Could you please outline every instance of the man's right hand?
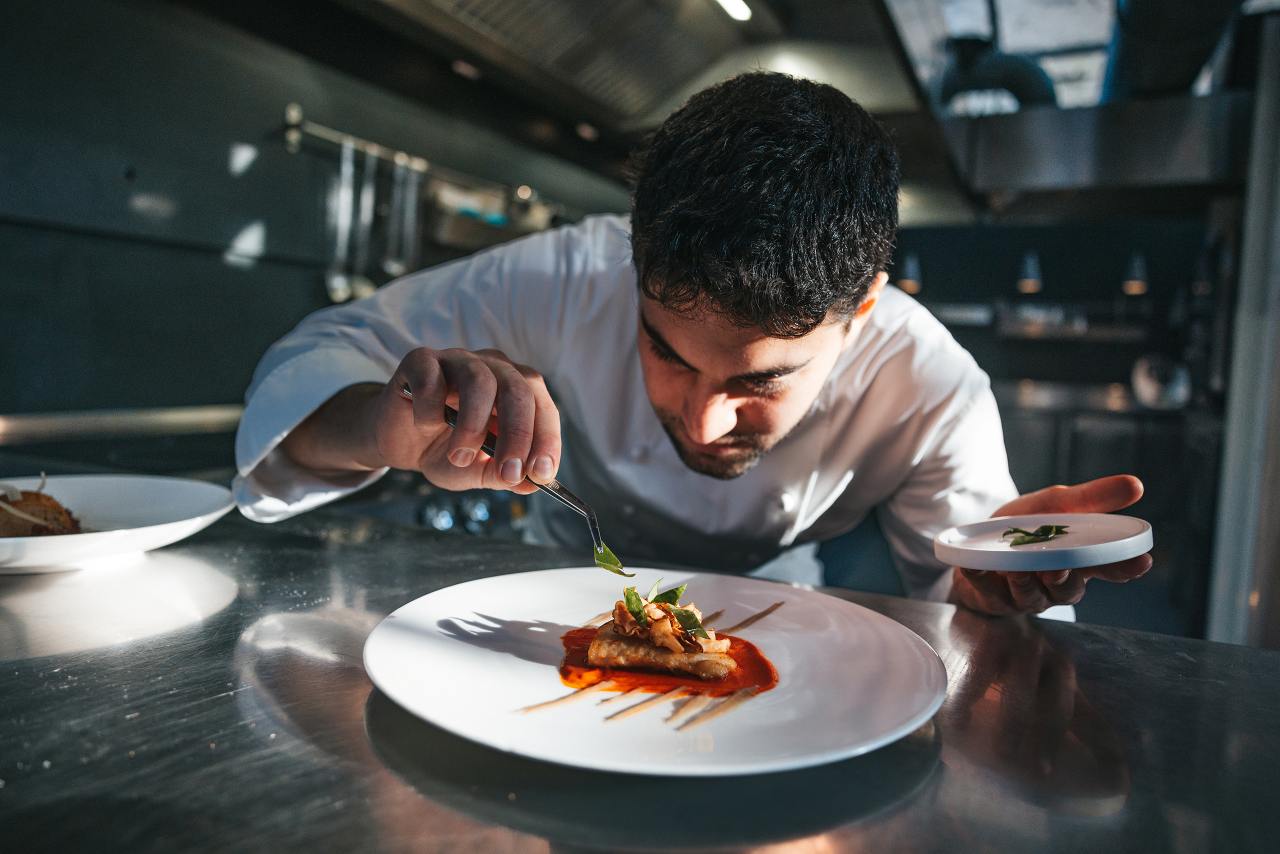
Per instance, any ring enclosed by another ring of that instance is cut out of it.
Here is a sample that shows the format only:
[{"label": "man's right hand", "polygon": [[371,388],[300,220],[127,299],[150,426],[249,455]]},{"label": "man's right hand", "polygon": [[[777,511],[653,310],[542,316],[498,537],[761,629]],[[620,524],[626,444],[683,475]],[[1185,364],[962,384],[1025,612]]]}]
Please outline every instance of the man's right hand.
[{"label": "man's right hand", "polygon": [[[537,489],[524,478],[544,483],[556,477],[561,451],[559,415],[540,374],[526,366],[515,364],[500,351],[417,348],[406,355],[387,384],[352,386],[332,398],[286,438],[283,449],[299,464],[318,470],[354,470],[386,467],[420,471],[432,484],[451,491],[479,488],[507,489],[524,495]],[[480,448],[488,431],[497,434],[496,456],[491,458]],[[443,419],[446,404],[458,410],[457,428],[450,428]],[[400,391],[407,385],[413,396],[409,400]]]}]

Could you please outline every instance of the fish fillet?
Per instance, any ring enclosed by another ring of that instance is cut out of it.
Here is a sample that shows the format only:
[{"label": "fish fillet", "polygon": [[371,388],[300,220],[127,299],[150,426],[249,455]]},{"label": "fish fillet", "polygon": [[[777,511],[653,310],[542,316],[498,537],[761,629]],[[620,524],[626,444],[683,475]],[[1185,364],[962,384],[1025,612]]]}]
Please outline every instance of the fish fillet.
[{"label": "fish fillet", "polygon": [[616,668],[636,668],[685,673],[707,680],[721,679],[736,668],[736,663],[730,655],[721,653],[687,652],[676,653],[666,649],[657,647],[643,640],[619,634],[615,629],[613,621],[609,621],[599,629],[588,650],[588,662],[594,666]]}]

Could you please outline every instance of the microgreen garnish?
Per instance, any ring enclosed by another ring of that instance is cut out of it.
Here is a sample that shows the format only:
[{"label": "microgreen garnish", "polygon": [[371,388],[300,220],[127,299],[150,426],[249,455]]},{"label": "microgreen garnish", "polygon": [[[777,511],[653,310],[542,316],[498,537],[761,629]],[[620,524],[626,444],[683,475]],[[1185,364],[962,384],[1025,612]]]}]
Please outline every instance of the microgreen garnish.
[{"label": "microgreen garnish", "polygon": [[1066,535],[1069,526],[1063,525],[1042,525],[1033,531],[1029,531],[1018,528],[1009,528],[1001,535],[1001,539],[1014,536],[1009,545],[1016,546],[1047,542],[1057,537]]},{"label": "microgreen garnish", "polygon": [[625,572],[620,561],[607,545],[602,543],[599,551],[593,549],[595,564],[600,568],[621,576],[628,577],[634,577],[634,573]]},{"label": "microgreen garnish", "polygon": [[652,602],[678,606],[681,597],[684,595],[687,585],[683,584],[656,595],[652,595],[653,590],[648,598]]},{"label": "microgreen garnish", "polygon": [[654,601],[655,597],[659,590],[663,578],[659,578],[651,587],[644,598],[650,601]]},{"label": "microgreen garnish", "polygon": [[694,612],[686,609],[676,608],[672,608],[671,612],[676,618],[682,628],[696,636],[709,639],[709,636],[702,626],[698,617]]},{"label": "microgreen garnish", "polygon": [[635,587],[626,587],[624,590],[624,602],[628,611],[640,626],[648,626],[648,618],[644,611],[644,605],[642,600],[637,592]]}]

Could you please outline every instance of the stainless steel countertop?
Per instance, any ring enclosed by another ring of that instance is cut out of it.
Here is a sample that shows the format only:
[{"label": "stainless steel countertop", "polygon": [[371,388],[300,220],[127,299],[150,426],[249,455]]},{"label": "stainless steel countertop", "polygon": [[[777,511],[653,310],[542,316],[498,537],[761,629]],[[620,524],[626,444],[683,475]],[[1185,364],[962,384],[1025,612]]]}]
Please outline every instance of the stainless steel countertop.
[{"label": "stainless steel countertop", "polygon": [[184,543],[95,572],[0,577],[0,842],[8,850],[315,850],[540,852],[638,848],[729,851],[801,839],[794,851],[981,850],[1269,851],[1279,835],[1280,654],[1084,625],[981,618],[950,606],[845,592],[837,594],[898,619],[930,642],[948,667],[949,696],[934,721],[900,742],[866,756],[811,770],[707,782],[619,776],[562,768],[500,754],[449,735],[413,718],[371,688],[361,666],[362,641],[383,614],[437,587],[492,574],[583,563],[580,555],[402,528],[320,512],[273,526],[254,525],[234,515]]}]

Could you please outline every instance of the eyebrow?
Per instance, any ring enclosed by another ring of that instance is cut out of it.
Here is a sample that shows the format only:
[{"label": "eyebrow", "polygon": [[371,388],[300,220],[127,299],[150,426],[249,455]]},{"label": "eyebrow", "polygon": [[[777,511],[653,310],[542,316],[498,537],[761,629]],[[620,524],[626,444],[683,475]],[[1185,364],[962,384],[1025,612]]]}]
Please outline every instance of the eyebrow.
[{"label": "eyebrow", "polygon": [[[806,360],[801,363],[793,365],[785,365],[738,375],[731,377],[729,381],[736,381],[750,383],[778,379],[796,372],[806,366],[810,360]],[[642,327],[653,343],[682,365],[690,370],[697,372],[698,370],[680,355],[649,322],[641,311],[640,320]]]}]

